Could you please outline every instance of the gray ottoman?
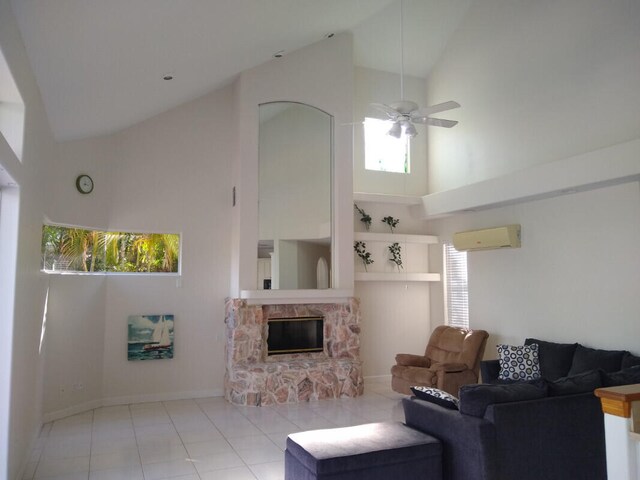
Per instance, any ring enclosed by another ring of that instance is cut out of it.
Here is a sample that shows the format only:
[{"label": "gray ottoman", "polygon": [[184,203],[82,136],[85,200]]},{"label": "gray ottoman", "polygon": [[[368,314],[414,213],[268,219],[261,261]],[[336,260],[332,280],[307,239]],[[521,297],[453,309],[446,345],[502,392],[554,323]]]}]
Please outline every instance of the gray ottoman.
[{"label": "gray ottoman", "polygon": [[382,422],[349,427],[302,432],[289,435],[285,454],[285,480],[345,480],[350,479],[385,480],[407,478],[414,478],[424,480],[442,480],[441,456],[442,450],[441,442],[435,438],[397,422]]}]

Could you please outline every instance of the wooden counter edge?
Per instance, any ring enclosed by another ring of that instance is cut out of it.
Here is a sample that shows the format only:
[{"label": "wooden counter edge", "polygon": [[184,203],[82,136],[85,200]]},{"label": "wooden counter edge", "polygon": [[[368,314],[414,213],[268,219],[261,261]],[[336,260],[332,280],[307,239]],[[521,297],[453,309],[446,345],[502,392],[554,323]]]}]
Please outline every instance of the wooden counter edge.
[{"label": "wooden counter edge", "polygon": [[614,387],[599,388],[595,390],[594,394],[601,399],[601,403],[603,412],[613,415],[626,418],[630,418],[632,409],[631,404],[635,401],[640,401],[640,384],[633,384]]}]

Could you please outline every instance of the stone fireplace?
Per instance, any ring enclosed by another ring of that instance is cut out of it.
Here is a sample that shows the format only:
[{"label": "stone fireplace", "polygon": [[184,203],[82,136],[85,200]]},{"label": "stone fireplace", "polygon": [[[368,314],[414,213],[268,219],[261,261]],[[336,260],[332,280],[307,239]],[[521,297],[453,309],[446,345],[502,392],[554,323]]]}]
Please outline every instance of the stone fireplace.
[{"label": "stone fireplace", "polygon": [[[362,365],[359,356],[360,309],[357,298],[347,298],[344,303],[309,304],[250,305],[244,299],[227,299],[225,310],[226,343],[225,398],[233,404],[258,406],[280,403],[292,403],[320,399],[358,396],[363,393]],[[267,355],[268,323],[270,319],[292,319],[310,317],[323,318],[323,351],[272,355]]]}]

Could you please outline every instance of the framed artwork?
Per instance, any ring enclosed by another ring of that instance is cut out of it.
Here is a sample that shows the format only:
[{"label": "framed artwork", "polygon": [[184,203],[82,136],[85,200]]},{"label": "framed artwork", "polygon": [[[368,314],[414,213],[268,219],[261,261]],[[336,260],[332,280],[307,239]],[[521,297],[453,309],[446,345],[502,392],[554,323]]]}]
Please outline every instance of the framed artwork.
[{"label": "framed artwork", "polygon": [[160,315],[134,315],[128,317],[128,361],[138,360],[167,359],[173,358],[174,332],[174,314],[162,314]]}]

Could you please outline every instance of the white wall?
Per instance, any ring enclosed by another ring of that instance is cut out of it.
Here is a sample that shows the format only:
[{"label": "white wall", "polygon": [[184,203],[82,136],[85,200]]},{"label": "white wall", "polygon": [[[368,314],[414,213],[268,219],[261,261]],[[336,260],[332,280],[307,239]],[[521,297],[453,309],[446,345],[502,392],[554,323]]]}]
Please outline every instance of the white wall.
[{"label": "white wall", "polygon": [[[98,227],[111,230],[179,233],[181,237],[181,275],[112,275],[105,277],[56,276],[52,281],[52,307],[49,317],[52,328],[59,325],[47,338],[47,394],[44,407],[48,416],[58,416],[74,409],[80,409],[94,402],[116,403],[152,399],[221,394],[223,385],[224,319],[224,300],[229,290],[230,249],[231,169],[233,156],[232,87],[227,87],[110,136],[62,144],[64,159],[55,178],[66,182],[87,165],[96,183],[95,194],[79,197],[62,191],[49,208],[51,221]],[[175,356],[171,360],[136,362],[127,361],[127,319],[130,314],[175,314]],[[60,387],[78,382],[88,385],[82,394],[59,395]],[[81,345],[99,343],[95,350],[74,349],[70,355],[67,332]],[[92,292],[79,307],[76,301],[76,283]],[[76,323],[89,317],[96,325],[95,329],[78,329]],[[84,367],[69,368],[72,360]]]},{"label": "white wall", "polygon": [[522,225],[522,248],[473,252],[468,253],[470,312],[471,327],[485,329],[490,333],[486,358],[496,358],[495,344],[500,343],[521,344],[527,336],[561,342],[579,342],[592,347],[629,350],[640,353],[637,340],[640,336],[640,296],[637,289],[640,284],[640,257],[637,253],[640,241],[640,186],[638,181],[514,206],[467,214],[431,222],[431,226],[443,239],[450,239],[454,231],[518,223]]},{"label": "white wall", "polygon": [[101,405],[96,401],[102,398],[105,315],[106,281],[105,276],[48,275],[49,279],[46,325],[46,362],[44,370],[44,398],[45,414],[54,411],[64,412],[71,407],[69,414],[76,413],[76,409],[89,409]]},{"label": "white wall", "polygon": [[461,122],[453,129],[429,129],[429,192],[434,193],[514,172],[534,165],[561,159],[638,138],[640,130],[640,49],[640,2],[625,0],[541,0],[533,2],[506,0],[485,0],[474,2],[428,79],[428,99],[431,104],[450,99],[457,100],[463,107],[448,113],[448,117]]},{"label": "white wall", "polygon": [[[112,195],[110,173],[114,166],[115,159],[119,153],[118,146],[112,135],[96,138],[59,143],[60,159],[52,167],[49,173],[49,182],[55,186],[55,196],[47,205],[47,221],[75,226],[90,227],[98,229],[105,229],[109,221],[109,205]],[[86,196],[78,192],[75,186],[75,180],[79,174],[87,174],[91,176],[94,182],[94,190]]]},{"label": "white wall", "polygon": [[[474,3],[427,82],[430,104],[453,98],[463,105],[449,116],[461,123],[451,130],[431,129],[429,141],[429,185],[434,197],[426,196],[424,204],[442,213],[506,202],[522,202],[516,205],[466,213],[430,222],[433,231],[446,240],[456,231],[515,223],[522,224],[523,244],[521,249],[469,253],[470,320],[472,327],[485,328],[490,334],[486,357],[495,357],[495,343],[505,342],[521,343],[528,335],[555,341],[577,341],[591,346],[637,350],[633,340],[639,336],[637,318],[640,313],[639,274],[640,209],[637,165],[640,125],[640,50],[640,3],[621,0],[582,0],[523,2],[492,0]],[[434,323],[443,322],[442,287],[433,284],[431,312]],[[526,197],[574,192],[584,188],[593,190],[534,201]],[[573,182],[565,166],[576,168]],[[526,187],[518,196],[515,185]],[[587,165],[592,175],[582,175]]]},{"label": "white wall", "polygon": [[[42,390],[42,358],[39,348],[46,284],[39,271],[41,231],[45,200],[48,196],[47,172],[48,164],[58,161],[58,151],[47,122],[47,119],[9,1],[0,0],[0,46],[25,105],[24,143],[21,163],[5,140],[0,138],[0,163],[19,186],[19,190],[14,189],[4,200],[14,204],[17,218],[12,219],[10,244],[3,236],[0,255],[5,255],[4,248],[9,247],[10,262],[2,261],[0,266],[10,268],[0,276],[3,336],[9,340],[3,344],[2,362],[11,368],[10,377],[2,376],[0,415],[6,420],[0,423],[0,478],[17,478],[26,462],[40,425]],[[12,291],[15,284],[15,294],[3,296]]]}]

